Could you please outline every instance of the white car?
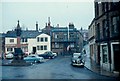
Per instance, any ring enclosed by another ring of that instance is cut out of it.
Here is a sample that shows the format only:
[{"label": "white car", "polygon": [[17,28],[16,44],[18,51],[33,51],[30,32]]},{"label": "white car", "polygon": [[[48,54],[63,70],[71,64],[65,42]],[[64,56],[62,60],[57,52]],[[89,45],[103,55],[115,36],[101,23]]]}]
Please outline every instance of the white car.
[{"label": "white car", "polygon": [[51,53],[56,57],[57,55],[57,53]]},{"label": "white car", "polygon": [[6,59],[12,59],[13,58],[13,54],[11,53],[7,53],[9,54],[5,55]]}]

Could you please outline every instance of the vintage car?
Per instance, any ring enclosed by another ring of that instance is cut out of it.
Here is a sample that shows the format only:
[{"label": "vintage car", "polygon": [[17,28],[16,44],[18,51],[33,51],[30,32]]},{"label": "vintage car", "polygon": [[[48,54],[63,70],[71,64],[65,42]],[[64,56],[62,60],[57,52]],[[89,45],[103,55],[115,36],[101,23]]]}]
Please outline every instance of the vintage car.
[{"label": "vintage car", "polygon": [[5,55],[6,59],[12,59],[13,58],[13,54],[11,53],[9,53]]},{"label": "vintage car", "polygon": [[37,56],[39,55],[32,54],[30,56],[29,54],[26,58],[25,56],[24,59],[26,62],[29,62],[34,63],[32,62],[36,63],[39,63],[44,62],[44,58],[42,57]]},{"label": "vintage car", "polygon": [[73,55],[71,61],[71,65],[76,66],[82,66],[83,67],[85,62],[81,53],[73,53]]},{"label": "vintage car", "polygon": [[56,57],[55,54],[54,55],[52,51],[48,51],[43,54],[39,54],[38,56],[43,57],[45,59],[52,59]]}]

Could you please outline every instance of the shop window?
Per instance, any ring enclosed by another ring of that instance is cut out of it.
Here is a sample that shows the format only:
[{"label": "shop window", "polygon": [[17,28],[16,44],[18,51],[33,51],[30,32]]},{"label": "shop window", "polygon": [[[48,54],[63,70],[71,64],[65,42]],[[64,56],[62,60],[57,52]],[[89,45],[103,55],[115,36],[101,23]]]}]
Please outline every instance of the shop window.
[{"label": "shop window", "polygon": [[107,63],[107,59],[108,61],[107,56],[107,47],[108,46],[104,45],[102,47],[103,59],[103,63]]},{"label": "shop window", "polygon": [[11,48],[7,48],[7,51],[13,51],[13,49]]}]

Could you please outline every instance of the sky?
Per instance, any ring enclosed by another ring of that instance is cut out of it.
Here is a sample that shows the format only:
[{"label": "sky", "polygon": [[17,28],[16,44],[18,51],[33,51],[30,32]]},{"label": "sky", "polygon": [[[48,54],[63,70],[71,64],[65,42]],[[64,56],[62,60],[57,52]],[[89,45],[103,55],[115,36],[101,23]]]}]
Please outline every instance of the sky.
[{"label": "sky", "polygon": [[64,27],[68,26],[68,24],[72,22],[75,26],[75,28],[80,29],[82,27],[84,28],[82,29],[87,29],[94,17],[94,2],[92,1],[81,2],[66,0],[64,0],[60,2],[51,1],[51,2],[48,1],[44,2],[40,1],[42,2],[31,1],[33,2],[28,1],[24,2],[24,1],[15,2],[15,1],[10,2],[10,1],[0,3],[0,12],[2,12],[2,16],[0,13],[0,21],[3,21],[1,22],[0,23],[0,28],[1,26],[0,32],[6,32],[10,30],[12,30],[16,27],[18,19],[20,22],[20,26],[23,28],[21,29],[26,29],[26,28],[30,30],[35,29],[36,20],[38,22],[39,26],[40,29],[44,28],[46,24],[47,21],[48,23],[48,17],[50,17],[51,25],[52,26],[56,27],[58,23],[60,25],[58,26]]}]

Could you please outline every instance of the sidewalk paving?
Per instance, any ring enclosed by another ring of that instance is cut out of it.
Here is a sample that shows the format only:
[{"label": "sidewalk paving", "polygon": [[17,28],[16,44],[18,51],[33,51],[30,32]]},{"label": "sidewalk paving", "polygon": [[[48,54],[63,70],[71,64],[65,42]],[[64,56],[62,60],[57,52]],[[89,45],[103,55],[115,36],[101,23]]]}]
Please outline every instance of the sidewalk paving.
[{"label": "sidewalk paving", "polygon": [[101,68],[100,67],[100,66],[96,64],[93,60],[90,59],[90,57],[86,57],[85,63],[85,67],[90,70],[101,75],[112,77],[118,78],[116,77],[118,77],[118,73],[115,73],[104,70]]}]

